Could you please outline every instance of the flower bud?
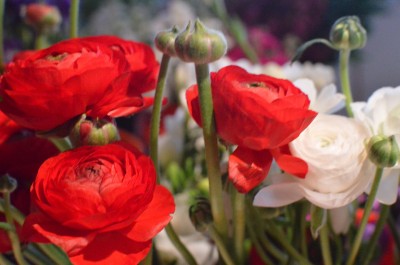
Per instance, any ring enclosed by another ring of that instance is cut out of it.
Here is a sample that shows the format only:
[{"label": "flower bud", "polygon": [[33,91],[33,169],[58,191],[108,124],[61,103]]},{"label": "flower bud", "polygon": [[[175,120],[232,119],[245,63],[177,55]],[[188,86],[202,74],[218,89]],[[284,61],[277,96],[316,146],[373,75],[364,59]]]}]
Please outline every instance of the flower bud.
[{"label": "flower bud", "polygon": [[334,48],[341,50],[351,50],[363,48],[365,46],[367,38],[367,34],[365,29],[361,24],[359,18],[356,16],[345,16],[347,17],[342,17],[337,20],[332,27],[330,33],[330,40]]},{"label": "flower bud", "polygon": [[173,28],[167,31],[163,31],[158,33],[155,38],[155,44],[158,50],[159,50],[163,53],[168,55],[172,57],[176,56],[175,45],[175,40],[178,34],[178,29],[175,25]]},{"label": "flower bud", "polygon": [[0,193],[10,193],[14,191],[17,187],[17,180],[11,177],[7,174],[6,174],[0,177]]},{"label": "flower bud", "polygon": [[105,145],[112,142],[116,141],[120,139],[119,135],[118,130],[115,125],[111,122],[106,120],[96,120],[94,121],[85,119],[84,116],[74,127],[71,132],[70,135],[71,142],[76,146],[89,145]]},{"label": "flower bud", "polygon": [[393,167],[397,163],[399,156],[399,148],[396,141],[394,136],[389,137],[380,135],[377,135],[370,138],[367,145],[368,151],[368,156],[371,161],[378,166],[383,167]]},{"label": "flower bud", "polygon": [[226,52],[227,48],[227,43],[225,38],[221,32],[206,28],[199,20],[196,20],[193,33],[190,31],[191,23],[189,22],[185,30],[176,37],[175,42],[175,49],[177,56],[181,59],[186,62],[192,62],[196,64],[204,64],[212,62],[217,60],[223,56]]},{"label": "flower bud", "polygon": [[57,7],[45,4],[39,4],[33,3],[25,6],[21,13],[24,18],[26,23],[31,26],[35,28],[38,32],[43,33],[49,33],[57,30],[61,22],[62,18],[60,13]]},{"label": "flower bud", "polygon": [[189,208],[189,215],[192,222],[192,223],[197,231],[202,232],[206,232],[209,224],[213,222],[211,210],[211,207],[208,200],[204,198],[199,198],[195,201],[197,202]]}]

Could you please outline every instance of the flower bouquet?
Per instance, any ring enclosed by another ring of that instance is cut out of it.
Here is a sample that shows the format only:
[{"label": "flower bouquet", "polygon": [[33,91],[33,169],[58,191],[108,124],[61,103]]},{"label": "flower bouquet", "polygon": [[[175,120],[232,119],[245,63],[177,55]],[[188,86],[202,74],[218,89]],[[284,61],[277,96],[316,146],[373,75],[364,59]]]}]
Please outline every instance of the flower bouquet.
[{"label": "flower bouquet", "polygon": [[[366,42],[366,31],[356,16],[341,17],[332,26],[329,39],[313,39],[300,46],[293,60],[299,59],[304,51],[314,44],[322,44],[339,53],[340,94],[336,91],[330,66],[293,62],[282,66],[274,64],[252,64],[245,60],[233,61],[225,57],[227,42],[222,32],[207,28],[200,20],[189,22],[183,31],[176,27],[157,33],[154,43],[161,56],[160,63],[150,45],[109,35],[78,37],[79,0],[71,0],[69,19],[69,37],[50,45],[50,36],[63,17],[54,7],[43,4],[32,4],[25,7],[25,19],[33,28],[36,49],[17,53],[10,62],[3,62],[3,48],[0,49],[2,70],[0,82],[0,213],[0,264],[122,264],[326,264],[398,264],[400,245],[395,204],[398,195],[399,161],[398,135],[400,88],[384,87],[373,93],[367,102],[353,102],[348,68],[351,51],[362,48]],[[242,48],[248,52],[251,47],[242,42]],[[320,78],[323,72],[328,72],[331,78]]]}]

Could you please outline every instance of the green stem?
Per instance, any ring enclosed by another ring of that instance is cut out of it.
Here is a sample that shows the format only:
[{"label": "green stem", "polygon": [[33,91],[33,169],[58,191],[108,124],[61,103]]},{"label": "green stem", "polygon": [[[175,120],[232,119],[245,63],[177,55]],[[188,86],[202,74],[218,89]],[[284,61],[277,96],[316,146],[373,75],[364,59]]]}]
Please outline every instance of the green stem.
[{"label": "green stem", "polygon": [[336,259],[335,265],[339,265],[342,264],[343,250],[343,245],[339,236],[340,235],[334,235],[334,239],[336,247],[335,255],[335,259]]},{"label": "green stem", "polygon": [[216,136],[211,87],[208,64],[195,64],[197,82],[198,86],[202,125],[203,129],[203,134],[205,145],[205,151],[206,165],[209,182],[210,200],[215,227],[220,234],[224,241],[226,241],[227,235],[227,223],[225,215],[225,207],[223,201],[223,187],[219,164],[219,159],[217,135]]},{"label": "green stem", "polygon": [[66,151],[72,149],[72,145],[68,138],[67,138],[49,137],[48,139],[55,145],[60,152]]},{"label": "green stem", "polygon": [[235,265],[235,263],[229,253],[229,252],[226,247],[225,243],[223,239],[213,225],[210,225],[208,230],[211,237],[217,246],[218,249],[220,254],[226,265]]},{"label": "green stem", "polygon": [[71,0],[70,7],[70,27],[69,36],[70,38],[74,38],[78,37],[78,33],[79,17],[79,0]]},{"label": "green stem", "polygon": [[11,207],[10,192],[5,192],[3,193],[4,199],[4,212],[6,219],[7,223],[11,226],[12,230],[7,232],[10,240],[13,253],[16,260],[19,265],[28,265],[27,261],[24,258],[21,251],[21,247],[20,243],[16,230],[11,210]]},{"label": "green stem", "polygon": [[278,242],[281,244],[281,245],[287,252],[290,255],[299,262],[300,265],[313,265],[296,250],[287,239],[280,229],[276,229],[275,225],[272,221],[268,221],[265,227],[270,235]]},{"label": "green stem", "polygon": [[5,0],[0,0],[0,73],[2,73],[4,68],[4,14],[5,4]]},{"label": "green stem", "polygon": [[389,212],[388,221],[388,225],[394,240],[397,250],[397,252],[400,252],[400,238],[395,221],[392,215]]},{"label": "green stem", "polygon": [[365,250],[365,255],[362,260],[361,264],[367,265],[370,264],[370,261],[372,258],[376,244],[382,232],[385,225],[390,211],[390,207],[387,205],[381,204],[381,207],[379,219],[375,226],[375,229],[369,241]]},{"label": "green stem", "polygon": [[197,263],[193,256],[192,255],[183,244],[176,233],[175,232],[170,222],[165,228],[165,230],[169,238],[175,247],[184,258],[188,265],[197,265]]},{"label": "green stem", "polygon": [[161,112],[163,93],[164,85],[165,87],[166,76],[170,59],[170,56],[164,54],[162,57],[155,94],[153,107],[151,119],[150,138],[150,156],[156,169],[157,173],[157,178],[158,184],[160,181],[160,172],[158,158],[158,141],[160,126]]},{"label": "green stem", "polygon": [[42,33],[37,33],[37,35],[35,41],[35,49],[40,50],[38,49],[43,49],[49,46],[48,45],[48,44],[46,35]]},{"label": "green stem", "polygon": [[41,250],[44,254],[54,262],[54,264],[61,265],[72,265],[72,264],[69,260],[68,256],[60,249],[54,245],[50,244],[34,243],[34,246]]},{"label": "green stem", "polygon": [[345,97],[345,104],[347,113],[349,117],[353,117],[354,116],[351,108],[350,105],[353,101],[351,88],[349,74],[349,68],[350,50],[340,50],[339,55],[339,68],[342,91]]},{"label": "green stem", "polygon": [[234,229],[233,233],[234,243],[234,249],[235,257],[239,265],[240,264],[244,264],[244,248],[243,244],[245,237],[245,226],[246,222],[245,205],[245,194],[240,193],[233,187],[231,187],[232,196],[233,204],[233,225]]},{"label": "green stem", "polygon": [[246,227],[247,225],[249,235],[252,243],[256,249],[257,252],[259,256],[263,261],[266,264],[274,264],[274,263],[265,253],[260,241],[257,237],[256,233],[253,226],[249,224],[251,223],[250,222],[246,222]]},{"label": "green stem", "polygon": [[13,265],[13,263],[6,258],[5,259],[4,255],[0,254],[0,264],[5,265]]},{"label": "green stem", "polygon": [[306,233],[307,226],[306,217],[309,209],[308,208],[308,203],[306,202],[302,202],[300,206],[301,207],[300,220],[300,230],[301,234],[300,241],[301,252],[304,257],[307,258],[308,258],[308,251]]},{"label": "green stem", "polygon": [[371,190],[366,203],[360,225],[357,232],[356,237],[352,245],[352,249],[351,250],[350,255],[346,264],[350,265],[354,264],[362,241],[362,237],[364,233],[366,226],[368,222],[368,219],[372,210],[373,205],[378,189],[380,181],[382,177],[383,169],[382,167],[377,167]]},{"label": "green stem", "polygon": [[[12,215],[14,221],[15,221],[20,225],[22,225],[24,221],[25,217],[18,209],[12,206],[10,206],[11,215]],[[5,212],[5,203],[4,199],[0,199],[0,212]]]},{"label": "green stem", "polygon": [[320,233],[320,242],[322,253],[324,264],[325,265],[333,265],[332,261],[332,257],[330,249],[329,234],[329,228],[328,223],[324,223],[326,224],[321,228]]}]

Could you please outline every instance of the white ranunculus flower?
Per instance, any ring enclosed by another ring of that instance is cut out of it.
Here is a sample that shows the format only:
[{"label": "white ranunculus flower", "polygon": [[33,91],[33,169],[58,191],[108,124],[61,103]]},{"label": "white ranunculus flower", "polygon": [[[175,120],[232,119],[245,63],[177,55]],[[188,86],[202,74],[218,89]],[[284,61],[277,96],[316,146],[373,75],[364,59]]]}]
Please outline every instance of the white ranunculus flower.
[{"label": "white ranunculus flower", "polygon": [[[394,135],[398,144],[400,143],[400,86],[395,88],[390,87],[386,87],[376,90],[370,97],[367,102],[356,102],[351,105],[355,118],[366,124],[370,130],[370,133],[377,136],[378,134],[388,136]],[[386,168],[384,171],[382,180],[378,189],[377,200],[382,203],[389,205],[394,203],[397,198],[400,170],[400,166],[398,165],[392,168]]]},{"label": "white ranunculus flower", "polygon": [[329,209],[341,207],[349,204],[366,190],[374,174],[373,165],[367,159],[364,141],[370,137],[367,128],[354,119],[336,115],[319,114],[313,122],[289,145],[293,155],[302,159],[308,164],[309,170],[304,180],[285,174],[271,176],[270,180],[272,184],[260,190],[254,200],[254,205],[268,207],[279,207],[290,204],[303,198],[322,208]]},{"label": "white ranunculus flower", "polygon": [[293,84],[304,92],[309,97],[310,103],[310,109],[320,113],[330,114],[335,112],[339,110],[345,106],[345,98],[343,94],[337,92],[336,86],[334,84],[330,84],[324,87],[319,90],[315,87],[314,82],[310,79],[304,78],[294,80]]}]

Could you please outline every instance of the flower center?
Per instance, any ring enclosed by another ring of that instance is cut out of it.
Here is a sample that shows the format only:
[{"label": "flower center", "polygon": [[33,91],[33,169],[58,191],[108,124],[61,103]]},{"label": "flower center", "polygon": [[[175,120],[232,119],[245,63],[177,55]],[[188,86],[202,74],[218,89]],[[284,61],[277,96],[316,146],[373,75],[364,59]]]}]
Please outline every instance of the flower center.
[{"label": "flower center", "polygon": [[46,56],[46,58],[45,59],[49,61],[61,61],[66,57],[69,55],[66,53],[61,53],[63,54],[54,55],[50,55]]},{"label": "flower center", "polygon": [[247,86],[251,88],[260,88],[258,87],[264,88],[268,88],[268,87],[265,83],[261,82],[250,82],[252,83],[247,83]]}]

